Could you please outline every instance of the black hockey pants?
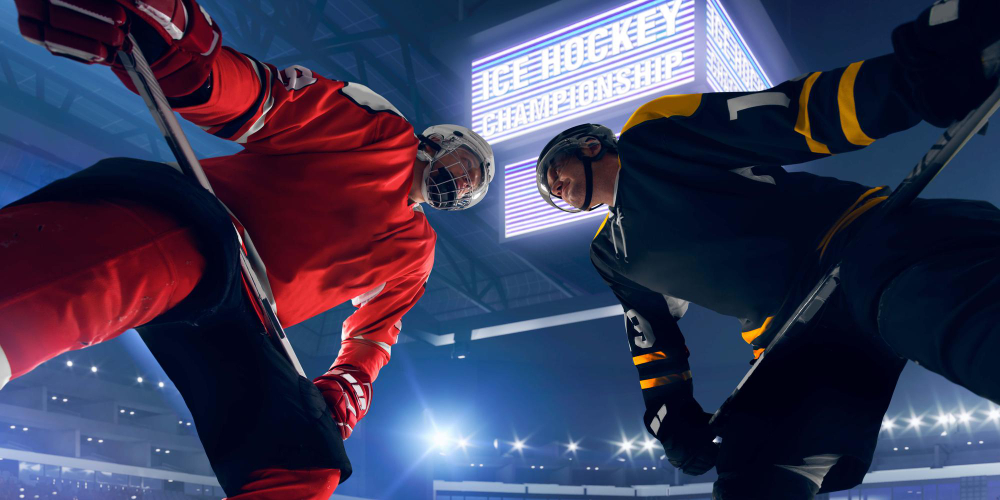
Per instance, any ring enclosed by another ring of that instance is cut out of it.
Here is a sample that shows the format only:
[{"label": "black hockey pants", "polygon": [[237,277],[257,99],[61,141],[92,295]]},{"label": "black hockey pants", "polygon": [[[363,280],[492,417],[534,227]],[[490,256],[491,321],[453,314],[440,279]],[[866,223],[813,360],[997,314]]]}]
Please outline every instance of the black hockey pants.
[{"label": "black hockey pants", "polygon": [[[761,498],[809,500],[818,492],[842,490],[860,483],[869,467],[882,420],[906,358],[1000,404],[1000,364],[995,361],[1000,348],[1000,210],[987,202],[919,199],[892,218],[862,232],[863,224],[855,224],[836,237],[817,267],[821,273],[838,261],[842,262],[842,285],[794,347],[772,353],[744,388],[743,397],[723,435],[717,469],[720,476],[714,491],[715,499],[750,499]],[[811,457],[825,454],[842,456],[823,478],[821,490],[813,480],[778,465],[801,466]]]},{"label": "black hockey pants", "polygon": [[873,330],[897,354],[935,372],[985,398],[1000,403],[1000,363],[996,362],[1000,347],[1000,210],[988,203],[962,200],[928,200],[918,199],[898,216],[882,224],[879,231],[851,244],[844,254],[843,288],[857,322],[865,328]]}]

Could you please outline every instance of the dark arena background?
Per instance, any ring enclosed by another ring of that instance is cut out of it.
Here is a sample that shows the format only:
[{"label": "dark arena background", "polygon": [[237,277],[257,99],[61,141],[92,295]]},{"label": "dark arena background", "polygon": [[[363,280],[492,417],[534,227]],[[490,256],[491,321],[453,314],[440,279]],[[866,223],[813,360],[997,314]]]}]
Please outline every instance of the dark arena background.
[{"label": "dark arena background", "polygon": [[[617,132],[640,103],[667,94],[764,89],[808,71],[828,70],[891,51],[892,28],[913,19],[931,1],[645,0],[202,0],[228,45],[281,68],[298,65],[330,78],[364,84],[393,103],[418,131],[435,122],[467,125],[493,143],[498,175],[484,203],[458,214],[427,213],[438,236],[434,268],[421,301],[405,316],[398,344],[374,385],[373,408],[345,443],[355,471],[333,499],[709,499],[716,473],[688,477],[670,465],[641,423],[644,408],[622,326],[622,309],[591,265],[587,248],[606,211],[570,216],[547,209],[535,191],[534,162],[547,139],[575,122],[603,123]],[[0,390],[0,499],[185,499],[223,497],[183,400],[133,330],[112,341],[56,357]],[[172,158],[142,101],[122,87],[106,66],[83,66],[54,56],[20,38],[14,2],[0,0],[0,207],[106,157],[123,156],[170,162]],[[830,500],[992,500],[1000,498],[1000,408],[910,362],[905,369],[885,417],[871,468],[862,485],[851,490],[819,495]],[[690,349],[696,396],[707,411],[715,411],[744,374],[752,355],[735,320],[693,305],[680,323]],[[874,185],[896,185],[941,133],[923,123],[856,153],[789,167]],[[925,192],[926,197],[1000,201],[997,130],[975,139]],[[287,330],[308,376],[322,375],[339,352],[342,323],[354,309],[349,302]],[[236,153],[241,146],[212,137],[186,121],[183,126],[200,158]],[[853,361],[845,355],[841,369],[851,371]]]}]

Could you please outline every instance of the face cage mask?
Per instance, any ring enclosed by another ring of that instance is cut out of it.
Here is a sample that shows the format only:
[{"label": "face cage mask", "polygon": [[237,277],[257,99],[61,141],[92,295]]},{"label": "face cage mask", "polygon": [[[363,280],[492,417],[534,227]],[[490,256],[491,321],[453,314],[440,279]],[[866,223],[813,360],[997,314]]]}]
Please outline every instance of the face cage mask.
[{"label": "face cage mask", "polygon": [[[568,138],[553,147],[545,156],[552,159],[542,158],[543,167],[539,172],[537,181],[540,193],[547,203],[562,211],[570,213],[589,212],[604,204],[591,206],[593,191],[593,162],[601,159],[608,148],[595,136],[586,136],[578,138]],[[574,149],[573,156],[580,160],[584,168],[586,193],[583,206],[588,208],[578,209],[564,201],[569,208],[560,206],[551,198],[563,199],[551,193],[551,188],[548,183],[548,171],[556,165],[552,164],[555,159],[562,158],[564,153],[571,148]],[[585,156],[583,150],[591,141],[601,144],[600,152],[594,157]]]},{"label": "face cage mask", "polygon": [[[475,198],[483,195],[485,180],[485,175],[481,161],[478,165],[481,174],[479,184],[475,184],[471,173],[458,156],[453,153],[460,149],[464,149],[476,158],[480,157],[458,137],[451,137],[438,143],[418,135],[422,146],[427,146],[435,151],[433,158],[421,149],[417,153],[417,158],[428,163],[423,172],[422,194],[428,205],[439,210],[462,210],[469,207]],[[452,171],[456,165],[462,174],[457,175]]]}]

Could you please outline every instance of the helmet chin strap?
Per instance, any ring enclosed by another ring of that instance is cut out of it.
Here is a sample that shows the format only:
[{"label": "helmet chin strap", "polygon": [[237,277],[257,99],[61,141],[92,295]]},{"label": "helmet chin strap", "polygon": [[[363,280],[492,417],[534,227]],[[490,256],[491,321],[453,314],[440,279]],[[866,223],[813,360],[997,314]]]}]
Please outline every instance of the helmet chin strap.
[{"label": "helmet chin strap", "polygon": [[592,157],[583,154],[582,149],[578,149],[576,153],[577,158],[578,158],[584,166],[586,194],[583,206],[582,211],[591,211],[601,205],[591,206],[593,191],[593,169],[592,165],[594,161],[599,160],[603,157],[605,152],[604,148],[601,148],[601,150],[596,156]]}]

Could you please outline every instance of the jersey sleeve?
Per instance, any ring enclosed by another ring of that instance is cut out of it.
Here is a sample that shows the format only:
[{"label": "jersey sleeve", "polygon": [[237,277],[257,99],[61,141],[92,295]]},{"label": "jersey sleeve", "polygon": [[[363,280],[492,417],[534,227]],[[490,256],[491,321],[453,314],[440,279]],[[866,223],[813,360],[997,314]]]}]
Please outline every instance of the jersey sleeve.
[{"label": "jersey sleeve", "polygon": [[694,94],[659,97],[643,105],[630,117],[622,131],[621,142],[646,146],[662,142],[665,155],[729,169],[759,165],[793,164],[860,149],[889,134],[912,127],[920,121],[919,114],[915,111],[901,67],[893,55],[886,55],[830,71],[809,73],[764,91]]},{"label": "jersey sleeve", "polygon": [[327,79],[302,66],[292,66],[281,70],[225,46],[213,63],[211,93],[205,102],[191,106],[174,108],[186,119],[198,125],[213,135],[242,144],[248,151],[266,154],[283,154],[356,150],[377,143],[384,148],[386,141],[412,142],[412,127],[389,102],[363,85]]},{"label": "jersey sleeve", "polygon": [[391,354],[391,346],[395,344],[402,327],[402,316],[412,308],[424,293],[428,273],[421,270],[385,283],[351,301],[357,309],[343,324],[341,351],[333,366],[349,364],[365,371],[374,381],[380,369],[389,361]]},{"label": "jersey sleeve", "polygon": [[632,360],[638,372],[639,382],[646,408],[657,407],[664,402],[681,398],[693,398],[693,386],[691,370],[688,361],[689,353],[677,321],[687,309],[687,303],[672,297],[645,290],[609,282],[614,293],[623,306],[625,330],[632,356]]}]

